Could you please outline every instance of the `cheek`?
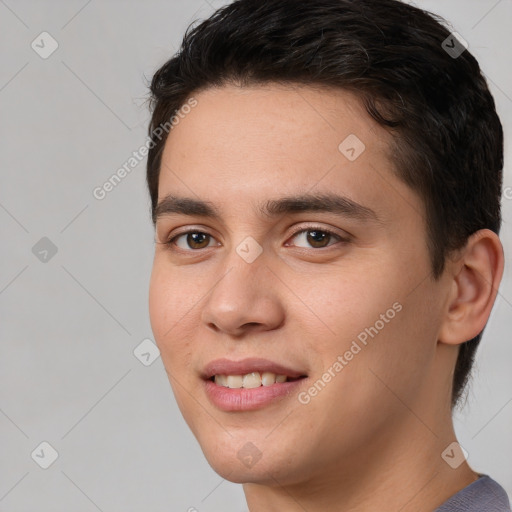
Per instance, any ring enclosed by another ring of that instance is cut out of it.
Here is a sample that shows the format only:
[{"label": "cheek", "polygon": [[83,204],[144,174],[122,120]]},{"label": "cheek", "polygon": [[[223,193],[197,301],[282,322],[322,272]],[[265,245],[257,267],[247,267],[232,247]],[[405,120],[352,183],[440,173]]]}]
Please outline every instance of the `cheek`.
[{"label": "cheek", "polygon": [[184,292],[181,284],[172,273],[165,271],[165,267],[155,258],[149,289],[149,311],[151,327],[165,367],[168,373],[186,372],[189,366],[191,351],[189,340],[191,335],[187,330],[187,313],[192,315],[193,305],[190,294]]},{"label": "cheek", "polygon": [[372,313],[366,316],[365,322],[353,327],[352,336],[345,343],[344,360],[350,359],[343,371],[343,391],[349,403],[348,408],[356,412],[363,406],[367,416],[376,420],[401,402],[414,403],[426,382],[435,363],[437,334],[437,322],[435,316],[435,305],[427,287],[420,287],[415,293],[388,296],[380,305],[371,309]]},{"label": "cheek", "polygon": [[195,377],[191,363],[192,358],[191,333],[186,333],[186,313],[191,307],[183,296],[183,291],[174,276],[155,258],[149,289],[149,305],[150,321],[155,341],[160,351],[161,358],[178,406],[185,420],[191,429],[195,430],[190,422],[196,413],[192,414],[196,407],[189,394],[185,390],[191,389],[191,383]]},{"label": "cheek", "polygon": [[400,305],[396,304],[401,298],[400,288],[389,272],[385,274],[376,266],[363,269],[348,268],[330,269],[325,275],[303,276],[302,287],[294,286],[298,296],[304,298],[304,303],[294,301],[295,307],[302,310],[300,316],[298,309],[295,314],[300,321],[308,324],[308,330],[314,338],[311,349],[315,352],[321,352],[333,358],[350,348],[351,342],[359,338],[363,342],[369,335],[367,331],[375,332],[375,323],[378,331],[388,330],[389,325],[399,313]]},{"label": "cheek", "polygon": [[198,289],[197,284],[183,272],[178,269],[173,271],[166,261],[165,254],[156,254],[151,275],[149,289],[149,310],[151,325],[155,336],[161,341],[174,338],[187,324],[187,316],[194,314],[194,307],[197,307],[204,290]]},{"label": "cheek", "polygon": [[[340,271],[336,278],[325,276],[304,282],[316,284],[297,291],[299,296],[307,297],[307,314],[302,316],[303,330],[311,334],[305,339],[309,353],[315,353],[320,356],[324,372],[330,370],[336,374],[335,383],[330,389],[338,395],[342,391],[350,396],[372,402],[371,395],[380,393],[379,389],[385,385],[378,381],[381,377],[391,388],[403,391],[407,395],[415,392],[426,374],[434,356],[436,343],[435,301],[435,294],[427,282],[418,285],[419,280],[412,270],[407,276],[401,265],[382,262],[380,266],[376,265],[357,272],[353,269]],[[342,361],[333,368],[341,355]],[[297,307],[305,307],[299,303]]]}]

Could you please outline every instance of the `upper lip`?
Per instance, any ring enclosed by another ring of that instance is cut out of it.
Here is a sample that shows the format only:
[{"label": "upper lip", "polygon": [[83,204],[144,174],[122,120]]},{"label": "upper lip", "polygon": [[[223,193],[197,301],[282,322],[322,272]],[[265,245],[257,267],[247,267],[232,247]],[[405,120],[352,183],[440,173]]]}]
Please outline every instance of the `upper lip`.
[{"label": "upper lip", "polygon": [[271,372],[277,375],[285,375],[290,378],[297,378],[305,375],[305,373],[272,361],[261,358],[248,358],[236,361],[223,358],[225,359],[217,359],[212,361],[205,366],[203,370],[203,379],[209,379],[215,375],[243,375],[255,372]]}]

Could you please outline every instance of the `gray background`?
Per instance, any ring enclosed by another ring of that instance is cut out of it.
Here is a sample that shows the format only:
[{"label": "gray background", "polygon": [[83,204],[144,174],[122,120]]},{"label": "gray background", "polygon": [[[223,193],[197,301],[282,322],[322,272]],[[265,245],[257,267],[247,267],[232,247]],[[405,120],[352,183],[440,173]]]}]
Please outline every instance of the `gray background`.
[{"label": "gray background", "polygon": [[[144,184],[145,160],[100,202],[91,191],[105,182],[144,143],[148,118],[145,81],[178,47],[185,29],[193,19],[203,19],[226,1],[199,0],[175,1],[44,1],[0,0],[0,167],[1,171],[0,214],[2,261],[0,268],[1,347],[0,368],[0,511],[184,511],[188,510],[238,512],[247,510],[241,487],[221,479],[208,465],[178,411],[160,357],[147,367],[135,357],[133,351],[145,338],[151,338],[147,301],[154,238],[149,216],[149,199]],[[479,352],[475,376],[466,407],[456,415],[456,430],[474,468],[494,477],[512,494],[512,377],[509,327],[512,310],[511,270],[509,264]],[[511,0],[416,1],[418,5],[445,16],[470,45],[486,73],[507,135],[512,126]],[[512,254],[512,179],[508,138],[502,239],[509,258]],[[43,59],[30,45],[44,30],[50,33],[60,46],[50,57]],[[50,442],[60,456],[47,470],[38,466],[50,457],[48,449],[31,454],[44,441]],[[44,240],[34,247],[45,236],[58,248],[54,256]]]}]

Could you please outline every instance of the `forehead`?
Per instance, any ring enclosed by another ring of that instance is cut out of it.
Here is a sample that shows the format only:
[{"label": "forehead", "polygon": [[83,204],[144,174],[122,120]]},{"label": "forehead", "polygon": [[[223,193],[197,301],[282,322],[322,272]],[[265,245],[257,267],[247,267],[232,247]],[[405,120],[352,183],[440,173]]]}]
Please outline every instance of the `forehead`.
[{"label": "forehead", "polygon": [[306,157],[319,159],[321,150],[337,151],[340,143],[351,135],[358,137],[371,152],[381,151],[383,156],[387,155],[391,139],[389,134],[368,115],[360,100],[351,92],[337,88],[313,87],[288,84],[264,84],[245,87],[230,85],[206,89],[194,94],[197,104],[188,114],[180,116],[179,126],[173,128],[167,140],[166,149],[174,151],[193,133],[197,147],[212,152],[218,144],[222,143],[222,156],[226,157],[224,143],[231,145],[234,153],[238,147],[245,149],[244,158],[271,156],[278,159],[283,158],[302,159]]},{"label": "forehead", "polygon": [[171,193],[189,197],[196,196],[223,205],[237,197],[237,204],[261,203],[263,199],[309,192],[320,193],[334,191],[361,203],[371,203],[378,209],[384,206],[381,197],[386,189],[399,197],[413,193],[395,177],[389,152],[391,136],[370,117],[359,99],[352,93],[338,89],[288,85],[267,84],[249,87],[240,87],[233,85],[207,89],[193,95],[198,103],[172,129],[167,139],[163,153],[159,184],[159,200]]}]

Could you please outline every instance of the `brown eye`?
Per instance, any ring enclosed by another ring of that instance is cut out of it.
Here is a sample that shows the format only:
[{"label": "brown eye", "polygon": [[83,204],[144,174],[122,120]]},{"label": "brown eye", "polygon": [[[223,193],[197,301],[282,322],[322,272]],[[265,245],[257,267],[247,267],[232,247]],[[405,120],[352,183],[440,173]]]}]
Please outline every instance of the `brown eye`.
[{"label": "brown eye", "polygon": [[[298,245],[300,247],[312,248],[319,249],[327,247],[334,244],[330,243],[334,238],[334,241],[343,241],[344,239],[338,235],[330,231],[330,230],[313,227],[308,229],[303,229],[297,232],[293,235],[292,239],[296,239],[309,245]],[[297,245],[297,243],[292,244]]]},{"label": "brown eye", "polygon": [[175,236],[168,241],[167,244],[168,246],[175,245],[181,249],[186,251],[191,249],[196,250],[203,249],[209,246],[212,239],[211,235],[203,232],[197,231],[188,231]]},{"label": "brown eye", "polygon": [[320,247],[324,247],[328,245],[325,242],[330,240],[331,236],[330,234],[323,231],[313,230],[308,230],[307,240],[312,246],[317,248]]},{"label": "brown eye", "polygon": [[[203,233],[197,232],[199,233],[188,233],[186,239],[188,246],[195,249],[200,249],[208,246],[209,240],[209,235]],[[204,244],[206,240],[206,245]]]}]

